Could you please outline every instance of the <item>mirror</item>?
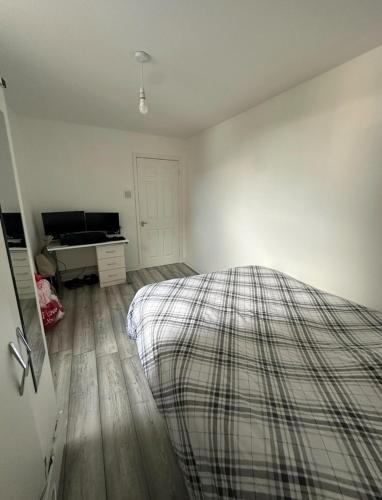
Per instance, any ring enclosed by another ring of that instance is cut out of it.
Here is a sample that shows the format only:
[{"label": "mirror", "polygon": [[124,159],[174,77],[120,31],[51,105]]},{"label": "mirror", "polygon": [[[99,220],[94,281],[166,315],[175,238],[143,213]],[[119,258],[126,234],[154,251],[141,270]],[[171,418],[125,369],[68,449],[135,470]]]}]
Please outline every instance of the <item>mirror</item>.
[{"label": "mirror", "polygon": [[0,110],[0,217],[8,254],[24,334],[32,350],[31,355],[31,371],[36,392],[38,386],[45,355],[45,348],[38,313],[39,307],[34,289],[34,271],[30,267],[25,238],[24,222],[20,207],[16,186],[8,137],[4,115]]}]

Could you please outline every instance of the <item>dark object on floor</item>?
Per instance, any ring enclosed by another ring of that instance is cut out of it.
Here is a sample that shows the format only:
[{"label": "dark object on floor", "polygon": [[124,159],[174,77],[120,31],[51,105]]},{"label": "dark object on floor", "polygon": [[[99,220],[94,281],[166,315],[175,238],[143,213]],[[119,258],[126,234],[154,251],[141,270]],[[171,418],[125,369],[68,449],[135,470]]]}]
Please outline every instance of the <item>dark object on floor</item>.
[{"label": "dark object on floor", "polygon": [[99,279],[97,275],[95,274],[88,274],[90,275],[86,275],[82,278],[76,278],[64,282],[64,286],[69,289],[74,289],[87,285],[93,285],[99,283]]},{"label": "dark object on floor", "polygon": [[64,286],[69,289],[74,289],[83,286],[83,280],[78,278],[73,278],[75,279],[69,280],[64,282]]},{"label": "dark object on floor", "polygon": [[86,285],[93,285],[99,283],[99,279],[98,275],[94,274],[86,275],[85,275],[83,279],[83,283]]}]

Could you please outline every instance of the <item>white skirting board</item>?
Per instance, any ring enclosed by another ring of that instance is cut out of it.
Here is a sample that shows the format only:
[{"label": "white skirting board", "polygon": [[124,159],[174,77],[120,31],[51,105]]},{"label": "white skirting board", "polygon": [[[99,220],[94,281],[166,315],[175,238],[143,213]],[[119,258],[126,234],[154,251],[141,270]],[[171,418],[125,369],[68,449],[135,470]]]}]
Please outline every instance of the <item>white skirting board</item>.
[{"label": "white skirting board", "polygon": [[206,274],[204,273],[198,269],[191,263],[190,263],[186,260],[184,260],[184,263],[188,266],[198,274]]}]

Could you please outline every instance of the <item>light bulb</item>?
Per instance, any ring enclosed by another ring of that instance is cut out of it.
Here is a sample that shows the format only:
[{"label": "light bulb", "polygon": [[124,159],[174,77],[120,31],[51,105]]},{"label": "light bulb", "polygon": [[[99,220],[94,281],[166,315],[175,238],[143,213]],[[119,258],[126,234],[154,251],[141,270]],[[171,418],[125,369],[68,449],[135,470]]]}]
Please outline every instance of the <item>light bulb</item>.
[{"label": "light bulb", "polygon": [[139,103],[139,110],[141,114],[147,114],[148,110],[148,107],[146,103],[146,99],[145,92],[143,87],[140,88]]},{"label": "light bulb", "polygon": [[139,101],[139,110],[141,114],[147,114],[148,112],[148,107],[145,101],[145,98],[140,98]]}]

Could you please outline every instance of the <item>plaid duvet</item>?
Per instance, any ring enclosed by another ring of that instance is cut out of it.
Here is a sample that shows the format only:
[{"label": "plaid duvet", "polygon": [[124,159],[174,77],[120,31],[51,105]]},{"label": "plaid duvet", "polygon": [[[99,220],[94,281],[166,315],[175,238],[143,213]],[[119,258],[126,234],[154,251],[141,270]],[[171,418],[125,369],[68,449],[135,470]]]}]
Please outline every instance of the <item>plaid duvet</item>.
[{"label": "plaid duvet", "polygon": [[171,439],[192,498],[284,499],[327,498],[382,499],[382,314],[321,291],[274,270],[260,267],[241,267],[222,272],[196,276],[149,285],[138,291],[128,312],[128,334],[137,340],[139,354],[158,408],[165,416]]}]

